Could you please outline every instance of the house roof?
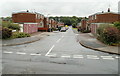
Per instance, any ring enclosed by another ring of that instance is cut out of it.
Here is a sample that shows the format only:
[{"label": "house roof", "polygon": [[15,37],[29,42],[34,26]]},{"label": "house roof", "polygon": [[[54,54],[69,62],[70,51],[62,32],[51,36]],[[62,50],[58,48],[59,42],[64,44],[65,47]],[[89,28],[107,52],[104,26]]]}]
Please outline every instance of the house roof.
[{"label": "house roof", "polygon": [[25,11],[21,11],[19,12],[13,12],[12,14],[24,13],[36,14],[38,14],[42,15],[42,14],[35,12],[29,12]]},{"label": "house roof", "polygon": [[90,15],[90,16],[102,14],[110,14],[108,13],[115,14],[120,14],[120,13],[112,12],[98,12],[92,15]]},{"label": "house roof", "polygon": [[32,12],[21,11],[19,12],[13,12],[12,14],[24,13],[27,13],[36,14]]}]

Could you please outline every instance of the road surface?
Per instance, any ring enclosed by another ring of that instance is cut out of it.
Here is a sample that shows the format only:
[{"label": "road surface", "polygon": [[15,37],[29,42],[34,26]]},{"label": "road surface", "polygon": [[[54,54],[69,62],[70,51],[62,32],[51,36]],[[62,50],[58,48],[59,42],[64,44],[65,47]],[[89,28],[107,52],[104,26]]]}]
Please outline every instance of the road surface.
[{"label": "road surface", "polygon": [[54,32],[49,35],[50,36],[44,37],[40,40],[39,41],[28,44],[23,45],[11,46],[5,46],[1,49],[3,49],[2,56],[3,63],[2,67],[2,73],[5,74],[117,74],[118,72],[118,57],[117,55],[105,53],[89,49],[86,48],[80,45],[77,38],[77,34],[73,32],[72,28],[71,28],[65,32]]}]

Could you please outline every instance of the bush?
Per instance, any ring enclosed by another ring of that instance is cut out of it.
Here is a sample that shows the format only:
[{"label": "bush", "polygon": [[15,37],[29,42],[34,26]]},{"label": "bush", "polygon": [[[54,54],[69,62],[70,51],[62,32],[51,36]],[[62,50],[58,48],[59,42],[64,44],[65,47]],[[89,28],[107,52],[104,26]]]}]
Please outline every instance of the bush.
[{"label": "bush", "polygon": [[58,31],[58,29],[56,28],[52,28],[52,31]]},{"label": "bush", "polygon": [[112,45],[114,43],[118,43],[120,40],[120,34],[119,36],[120,31],[115,27],[111,25],[107,24],[108,25],[103,25],[105,26],[101,25],[97,30],[97,35],[99,40],[106,44]]},{"label": "bush", "polygon": [[108,27],[104,29],[103,33],[103,37],[104,43],[106,43],[110,45],[114,44],[112,43],[117,43],[118,42],[120,37],[119,36],[119,30],[115,27]]},{"label": "bush", "polygon": [[88,30],[83,30],[82,33],[90,33],[92,31]]},{"label": "bush", "polygon": [[78,24],[74,23],[72,25],[73,28],[76,28],[76,25]]},{"label": "bush", "polygon": [[117,27],[120,31],[120,22],[116,22],[114,23],[115,27]]},{"label": "bush", "polygon": [[5,27],[15,30],[20,30],[20,26],[18,24],[14,24],[10,22],[7,22],[3,21],[2,24],[3,27]]},{"label": "bush", "polygon": [[4,27],[3,27],[1,32],[2,32],[1,36],[2,34],[2,39],[6,39],[11,37],[12,35],[12,30],[8,28]]},{"label": "bush", "polygon": [[91,31],[87,29],[86,31],[86,28],[78,27],[78,32],[81,31],[83,33],[90,33]]},{"label": "bush", "polygon": [[97,30],[97,35],[102,35],[103,34],[103,30],[108,27],[112,27],[112,25],[108,24],[101,24],[99,28]]},{"label": "bush", "polygon": [[20,30],[20,26],[17,24],[12,24],[12,23],[7,27],[14,30],[18,30],[19,31]]},{"label": "bush", "polygon": [[20,33],[18,32],[15,33],[14,32],[12,38],[19,38],[30,37],[30,34],[25,33],[21,32]]}]

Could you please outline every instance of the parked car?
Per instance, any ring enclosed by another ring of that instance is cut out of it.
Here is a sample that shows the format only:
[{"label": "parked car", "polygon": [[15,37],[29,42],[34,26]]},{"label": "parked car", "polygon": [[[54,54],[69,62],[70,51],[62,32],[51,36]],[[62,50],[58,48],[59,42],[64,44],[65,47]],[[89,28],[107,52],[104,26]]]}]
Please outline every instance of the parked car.
[{"label": "parked car", "polygon": [[64,26],[61,30],[61,32],[66,32],[66,28]]}]

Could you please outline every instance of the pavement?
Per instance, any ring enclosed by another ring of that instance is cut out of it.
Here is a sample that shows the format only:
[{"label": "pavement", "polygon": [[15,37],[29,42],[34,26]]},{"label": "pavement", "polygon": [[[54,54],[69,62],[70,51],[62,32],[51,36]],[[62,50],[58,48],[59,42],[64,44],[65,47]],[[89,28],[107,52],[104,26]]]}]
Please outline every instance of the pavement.
[{"label": "pavement", "polygon": [[45,36],[49,35],[49,32],[39,32],[31,34],[31,37],[19,38],[6,40],[2,40],[2,46],[12,46],[26,44],[31,43],[37,41],[38,41]]},{"label": "pavement", "polygon": [[95,38],[95,36],[94,36],[90,33],[78,33],[79,35],[78,34],[79,43],[83,46],[87,48],[88,48],[99,51],[106,52],[112,54],[120,54],[119,50],[119,46],[112,46],[106,45]]}]

